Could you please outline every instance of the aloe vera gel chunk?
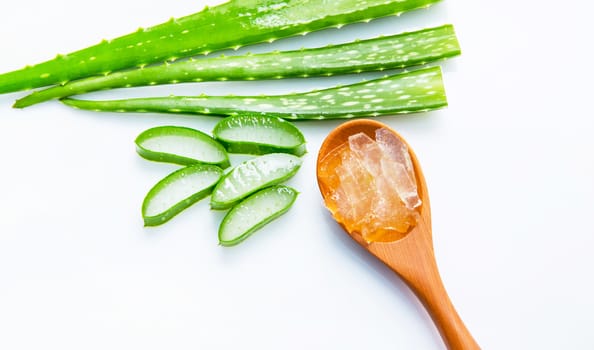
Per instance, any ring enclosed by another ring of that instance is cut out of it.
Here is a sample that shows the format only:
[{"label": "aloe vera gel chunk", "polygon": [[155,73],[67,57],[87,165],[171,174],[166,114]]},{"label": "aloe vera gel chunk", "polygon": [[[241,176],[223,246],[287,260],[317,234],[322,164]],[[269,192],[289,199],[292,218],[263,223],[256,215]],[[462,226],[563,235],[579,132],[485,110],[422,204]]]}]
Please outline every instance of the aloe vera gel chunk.
[{"label": "aloe vera gel chunk", "polygon": [[293,204],[298,194],[294,189],[286,186],[273,186],[262,190],[250,196],[235,206],[227,213],[220,226],[218,234],[220,244],[224,246],[233,246],[243,241],[254,232],[271,221],[288,211]]}]

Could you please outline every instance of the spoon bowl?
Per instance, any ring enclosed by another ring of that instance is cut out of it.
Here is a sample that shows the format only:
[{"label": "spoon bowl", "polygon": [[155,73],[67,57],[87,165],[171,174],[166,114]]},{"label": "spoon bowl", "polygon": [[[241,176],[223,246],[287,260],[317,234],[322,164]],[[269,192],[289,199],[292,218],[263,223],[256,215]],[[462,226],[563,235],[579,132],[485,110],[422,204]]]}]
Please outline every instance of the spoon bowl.
[{"label": "spoon bowl", "polygon": [[335,129],[327,136],[320,149],[317,161],[317,170],[318,182],[322,196],[326,199],[331,192],[320,178],[321,163],[329,152],[348,141],[349,136],[362,132],[375,140],[375,131],[380,128],[388,129],[403,141],[407,145],[416,178],[418,195],[422,202],[417,223],[400,239],[389,242],[368,242],[364,240],[361,234],[357,232],[349,232],[343,224],[338,222],[348,234],[364,248],[395,272],[411,289],[423,304],[433,320],[448,349],[457,350],[476,349],[480,348],[462,321],[455,309],[445,289],[438,271],[434,255],[432,238],[430,205],[426,182],[418,160],[411,148],[401,136],[385,124],[373,120],[359,119],[344,123]]}]

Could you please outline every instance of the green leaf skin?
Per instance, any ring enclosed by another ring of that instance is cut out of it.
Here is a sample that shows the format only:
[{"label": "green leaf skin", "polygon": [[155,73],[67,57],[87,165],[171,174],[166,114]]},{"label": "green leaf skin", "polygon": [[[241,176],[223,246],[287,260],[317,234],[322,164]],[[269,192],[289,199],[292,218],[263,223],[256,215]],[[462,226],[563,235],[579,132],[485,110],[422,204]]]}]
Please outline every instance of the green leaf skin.
[{"label": "green leaf skin", "polygon": [[282,186],[275,186],[264,189],[250,196],[232,208],[223,219],[218,232],[219,241],[222,246],[233,246],[239,244],[256,231],[288,211],[294,203],[299,193],[291,187]]},{"label": "green leaf skin", "polygon": [[175,171],[160,181],[149,191],[144,200],[142,206],[142,215],[144,220],[145,226],[155,226],[163,224],[196,202],[202,199],[210,194],[223,175],[223,170],[217,166],[206,164],[195,164]]},{"label": "green leaf skin", "polygon": [[223,80],[252,80],[318,76],[327,76],[410,67],[459,55],[461,50],[452,24],[418,31],[318,48],[240,56],[230,56],[196,59],[170,64],[166,64],[79,80],[36,92],[17,101],[13,107],[21,108],[52,99],[56,99],[98,90],[161,84]]},{"label": "green leaf skin", "polygon": [[300,157],[306,153],[306,141],[304,136],[296,126],[282,118],[259,115],[235,115],[226,118],[217,123],[213,130],[213,135],[226,149],[230,153],[236,153],[258,155],[273,153],[289,153]]},{"label": "green leaf skin", "polygon": [[136,32],[111,40],[105,40],[98,44],[66,55],[58,55],[55,59],[19,70],[0,75],[0,93],[5,93],[45,86],[65,83],[72,80],[165,61],[172,61],[181,58],[228,48],[237,48],[245,45],[268,41],[331,27],[338,27],[353,22],[364,21],[426,7],[440,0],[335,0],[330,3],[323,0],[231,0],[221,5],[205,9],[200,12],[145,29],[141,28]]},{"label": "green leaf skin", "polygon": [[259,96],[206,96],[188,97],[178,96],[102,101],[67,99],[61,100],[65,104],[76,108],[97,111],[128,112],[151,112],[197,114],[224,116],[244,113],[269,115],[294,120],[317,119],[330,119],[374,116],[428,111],[444,107],[447,103],[440,67],[432,67],[349,85],[308,92],[285,95]]},{"label": "green leaf skin", "polygon": [[137,147],[137,153],[144,158],[153,161],[173,163],[183,165],[189,165],[197,163],[214,164],[224,169],[230,165],[229,159],[225,148],[213,138],[203,132],[190,128],[175,126],[159,126],[144,131],[136,138],[135,143]]}]

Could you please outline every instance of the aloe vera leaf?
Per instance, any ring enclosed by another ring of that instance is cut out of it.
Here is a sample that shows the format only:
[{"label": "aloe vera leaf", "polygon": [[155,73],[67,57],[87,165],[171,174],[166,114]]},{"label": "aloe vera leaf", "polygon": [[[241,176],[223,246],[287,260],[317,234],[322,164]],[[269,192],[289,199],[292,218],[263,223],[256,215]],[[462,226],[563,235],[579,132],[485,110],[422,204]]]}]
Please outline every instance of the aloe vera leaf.
[{"label": "aloe vera leaf", "polygon": [[216,166],[208,164],[194,164],[176,171],[159,181],[147,194],[142,205],[142,215],[146,226],[154,226],[163,224],[182,211],[196,202],[210,194],[215,186],[221,178],[223,173],[222,169]]},{"label": "aloe vera leaf", "polygon": [[274,79],[355,73],[408,67],[460,55],[460,47],[452,24],[411,32],[319,48],[238,56],[225,56],[178,62],[173,64],[166,64],[79,80],[36,92],[16,101],[14,107],[21,108],[49,100],[93,91],[117,88],[163,84],[223,80],[247,80]]},{"label": "aloe vera leaf", "polygon": [[301,0],[232,0],[218,6],[207,8],[200,12],[145,29],[141,28],[136,32],[111,40],[105,40],[98,44],[66,55],[59,55],[54,59],[18,70],[0,75],[0,93],[5,93],[55,84],[62,84],[71,80],[164,61],[173,61],[181,57],[187,57],[227,48],[235,48],[250,44],[267,41],[335,26],[339,27],[345,24],[391,15],[428,6],[440,0],[334,0],[331,4],[322,0],[305,1]]},{"label": "aloe vera leaf", "polygon": [[188,165],[198,163],[212,164],[224,168],[228,167],[230,164],[227,152],[223,146],[210,136],[200,131],[190,128],[175,126],[159,126],[144,131],[136,138],[135,142],[137,146],[137,153],[145,159],[162,162],[168,162],[183,165]]},{"label": "aloe vera leaf", "polygon": [[288,211],[296,200],[298,193],[295,189],[285,186],[280,185],[266,188],[249,196],[231,209],[224,218],[219,228],[218,235],[220,244],[224,246],[233,246],[238,244],[248,238],[251,234]]},{"label": "aloe vera leaf", "polygon": [[330,119],[397,114],[426,111],[445,107],[447,103],[440,67],[436,66],[349,85],[286,95],[258,96],[209,96],[203,95],[195,97],[179,96],[144,98],[104,101],[96,101],[72,99],[65,99],[61,102],[76,108],[97,111],[128,112],[148,112],[202,114],[220,116],[246,113],[267,115],[296,120],[309,119]]},{"label": "aloe vera leaf", "polygon": [[261,115],[235,115],[223,119],[214,126],[213,133],[214,137],[218,141],[231,153],[238,153],[259,155],[271,153],[289,153],[297,156],[301,156],[306,153],[305,138],[299,129],[291,123],[281,118]]}]

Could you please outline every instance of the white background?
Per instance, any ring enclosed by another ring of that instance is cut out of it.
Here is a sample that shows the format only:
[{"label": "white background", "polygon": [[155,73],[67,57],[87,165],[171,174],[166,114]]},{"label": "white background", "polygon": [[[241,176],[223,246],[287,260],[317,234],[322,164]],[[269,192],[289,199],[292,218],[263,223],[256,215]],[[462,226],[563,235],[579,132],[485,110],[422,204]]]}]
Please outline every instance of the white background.
[{"label": "white background", "polygon": [[[204,200],[160,228],[143,228],[139,205],[149,187],[176,167],[148,162],[136,155],[133,140],[143,129],[164,124],[186,125],[210,132],[217,118],[157,115],[128,115],[75,111],[55,101],[24,110],[11,110],[13,100],[25,94],[0,95],[0,349],[439,349],[443,346],[433,324],[417,300],[401,282],[342,233],[323,209],[314,176],[317,151],[325,135],[342,121],[299,122],[309,144],[303,167],[290,184],[302,192],[291,212],[232,249],[217,246],[216,230],[222,214],[210,211]],[[466,324],[484,349],[594,349],[594,272],[594,135],[591,3],[587,1],[510,1],[447,0],[427,10],[253,47],[252,51],[318,46],[452,22],[456,27],[464,55],[443,64],[450,106],[446,110],[410,116],[377,118],[399,131],[414,148],[424,168],[432,200],[435,252],[446,287]],[[205,1],[106,0],[100,1],[52,0],[0,1],[0,71],[7,71],[146,26],[199,10]],[[212,83],[97,93],[92,98],[171,94],[274,93],[308,90],[382,75],[371,75],[268,82]]]}]

